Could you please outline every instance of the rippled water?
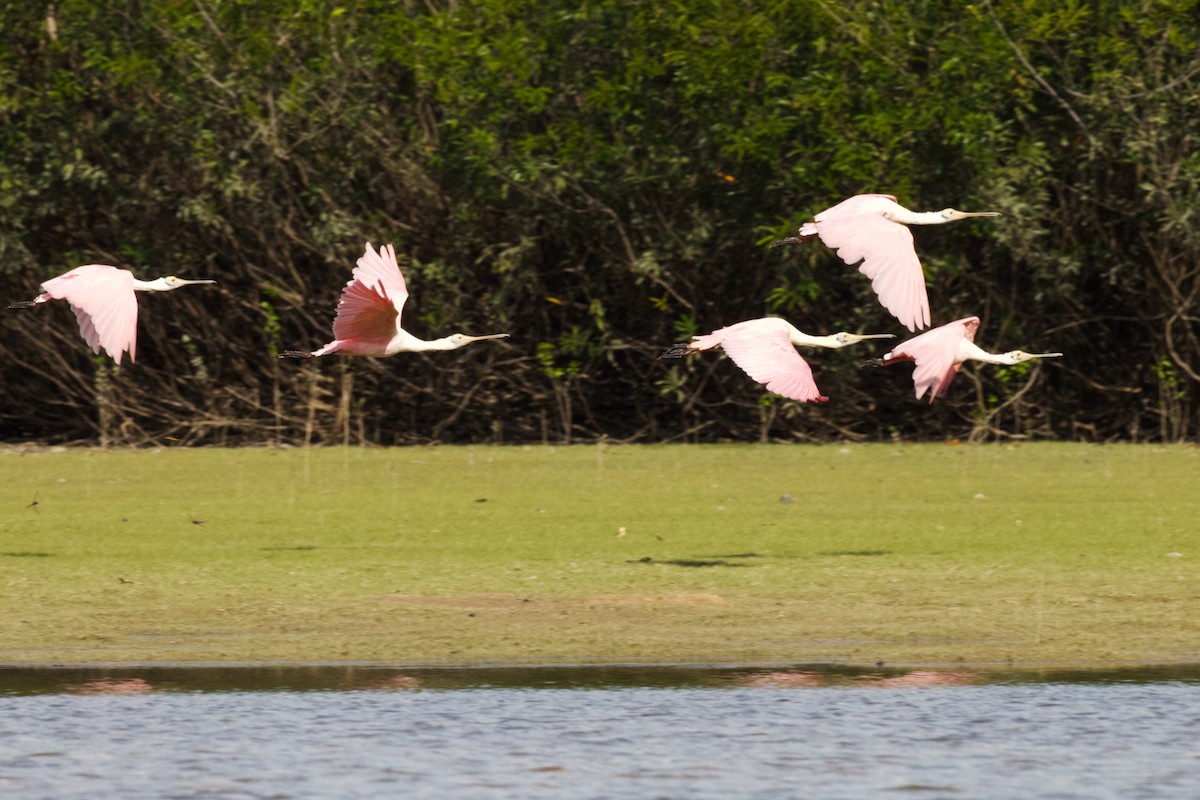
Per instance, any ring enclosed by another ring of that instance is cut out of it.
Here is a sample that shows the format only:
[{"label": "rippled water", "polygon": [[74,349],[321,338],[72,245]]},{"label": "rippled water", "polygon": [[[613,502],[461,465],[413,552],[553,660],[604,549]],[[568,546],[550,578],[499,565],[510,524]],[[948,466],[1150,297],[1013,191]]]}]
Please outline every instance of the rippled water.
[{"label": "rippled water", "polygon": [[1200,675],[1194,670],[1129,673],[1011,673],[956,670],[692,669],[622,669],[409,670],[329,667],[316,669],[0,670],[0,796],[8,798],[316,798],[320,797],[537,798],[1200,798]]}]

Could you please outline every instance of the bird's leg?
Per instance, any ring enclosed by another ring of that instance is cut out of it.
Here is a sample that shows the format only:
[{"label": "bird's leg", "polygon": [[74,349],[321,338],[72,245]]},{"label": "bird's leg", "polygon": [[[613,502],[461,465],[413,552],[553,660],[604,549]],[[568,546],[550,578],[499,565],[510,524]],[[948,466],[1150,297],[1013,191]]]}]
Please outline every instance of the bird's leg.
[{"label": "bird's leg", "polygon": [[280,353],[278,357],[281,358],[294,358],[298,359],[313,358],[314,354],[310,352],[293,350],[288,350]]},{"label": "bird's leg", "polygon": [[888,357],[882,357],[869,359],[859,362],[858,367],[870,367],[889,366],[896,363],[903,362],[912,362],[916,360],[910,356],[901,354]]},{"label": "bird's leg", "polygon": [[688,343],[675,344],[669,349],[665,351],[658,357],[659,359],[674,358],[683,358],[698,351],[690,347]]},{"label": "bird's leg", "polygon": [[21,301],[13,303],[8,306],[9,309],[20,309],[29,308],[48,302],[51,298],[45,293],[39,295],[32,300],[28,301]]}]

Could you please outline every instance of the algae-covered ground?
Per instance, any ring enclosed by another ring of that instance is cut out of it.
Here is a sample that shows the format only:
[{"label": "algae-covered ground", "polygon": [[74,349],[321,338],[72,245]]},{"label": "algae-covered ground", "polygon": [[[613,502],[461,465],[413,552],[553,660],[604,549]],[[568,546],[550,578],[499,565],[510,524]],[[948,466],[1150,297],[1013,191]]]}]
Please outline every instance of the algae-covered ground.
[{"label": "algae-covered ground", "polygon": [[10,449],[0,454],[0,663],[307,660],[475,663],[657,661],[890,662],[1200,661],[1200,448],[1035,444],[1003,446],[929,445],[464,447],[260,450],[174,449],[129,451]]}]

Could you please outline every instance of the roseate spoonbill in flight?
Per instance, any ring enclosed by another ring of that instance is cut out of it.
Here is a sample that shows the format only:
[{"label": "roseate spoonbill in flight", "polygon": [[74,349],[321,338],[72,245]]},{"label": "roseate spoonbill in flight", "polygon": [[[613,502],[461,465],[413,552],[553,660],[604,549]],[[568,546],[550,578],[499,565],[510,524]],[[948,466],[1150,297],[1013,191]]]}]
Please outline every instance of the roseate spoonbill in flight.
[{"label": "roseate spoonbill in flight", "polygon": [[861,262],[858,270],[871,279],[873,288],[883,306],[911,331],[930,326],[930,315],[923,271],[915,251],[912,234],[906,226],[942,224],[966,218],[1001,216],[996,212],[964,212],[951,208],[933,212],[913,212],[900,205],[894,196],[881,194],[856,195],[815,215],[814,220],[803,224],[796,235],[777,240],[770,248],[794,244],[818,236],[824,244],[837,250],[837,254],[849,267]]},{"label": "roseate spoonbill in flight", "polygon": [[658,358],[679,358],[721,346],[729,357],[749,376],[769,391],[797,401],[827,402],[828,397],[821,395],[816,385],[811,368],[793,346],[812,346],[836,349],[870,339],[894,338],[893,334],[856,334],[841,332],[826,336],[815,336],[804,333],[782,318],[768,317],[741,322],[717,330],[709,334],[694,336],[692,342],[674,345]]},{"label": "roseate spoonbill in flight", "polygon": [[364,255],[358,259],[352,278],[342,291],[333,324],[334,340],[315,351],[309,352],[292,350],[281,353],[279,358],[310,358],[333,354],[385,357],[405,352],[454,350],[476,341],[508,337],[507,333],[472,336],[459,333],[429,341],[421,340],[401,328],[402,309],[409,295],[392,246],[386,244],[378,252],[367,242]]},{"label": "roseate spoonbill in flight", "polygon": [[1063,353],[1027,353],[1018,349],[1000,354],[989,353],[973,343],[980,323],[979,318],[972,316],[948,323],[907,340],[882,357],[864,362],[863,366],[883,366],[905,361],[915,361],[913,377],[917,400],[930,391],[929,403],[945,391],[965,361],[974,360],[994,364],[1011,365],[1038,358],[1062,357]]},{"label": "roseate spoonbill in flight", "polygon": [[124,353],[128,351],[131,362],[135,362],[138,310],[135,291],[170,291],[187,285],[214,284],[215,280],[188,280],[168,276],[149,281],[137,280],[130,271],[106,265],[92,264],[77,267],[40,285],[43,292],[32,300],[13,303],[8,308],[29,308],[55,300],[66,300],[76,316],[83,338],[97,355],[102,347],[119,365]]}]

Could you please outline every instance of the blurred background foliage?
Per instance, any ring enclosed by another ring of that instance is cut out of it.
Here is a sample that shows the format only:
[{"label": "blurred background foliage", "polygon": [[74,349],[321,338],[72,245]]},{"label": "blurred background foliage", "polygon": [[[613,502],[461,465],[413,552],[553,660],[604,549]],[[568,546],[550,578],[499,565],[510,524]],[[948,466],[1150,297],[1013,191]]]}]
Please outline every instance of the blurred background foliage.
[{"label": "blurred background foliage", "polygon": [[[89,353],[62,304],[0,316],[0,438],[10,441],[191,444],[640,441],[970,439],[1189,440],[1200,426],[1200,231],[1200,5],[1194,0],[1031,0],[961,4],[900,0],[473,0],[155,0],[0,1],[0,297],[29,300],[41,281],[82,263],[114,263],[148,279],[163,274],[217,279],[220,286],[143,296],[137,364],[118,367]],[[857,369],[882,348],[807,352],[829,404],[808,407],[766,395],[723,357],[658,362],[660,350],[693,334],[771,312],[810,332],[904,332],[875,302],[867,281],[818,242],[771,252],[766,244],[854,192],[889,192],[912,209],[1000,210],[1003,218],[916,230],[936,324],[973,314],[984,320],[977,341],[987,349],[1060,350],[1067,358],[1026,369],[965,368],[950,393],[932,406],[914,401],[908,368]],[[278,362],[278,350],[324,344],[338,295],[366,241],[395,244],[411,290],[405,326],[418,336],[509,331],[512,339],[431,356]]]}]

